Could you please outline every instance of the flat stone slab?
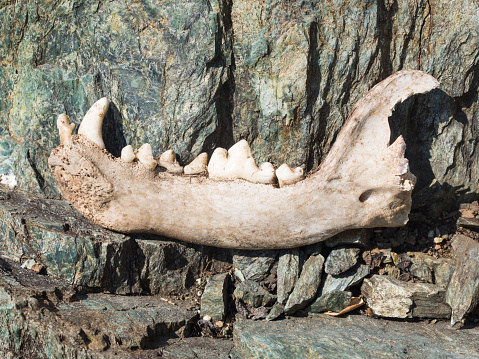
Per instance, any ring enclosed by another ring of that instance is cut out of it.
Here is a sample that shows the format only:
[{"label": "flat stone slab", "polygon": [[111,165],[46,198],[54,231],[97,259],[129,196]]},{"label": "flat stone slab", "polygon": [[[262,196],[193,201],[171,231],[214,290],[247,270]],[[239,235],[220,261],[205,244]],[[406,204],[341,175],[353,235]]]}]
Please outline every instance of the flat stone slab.
[{"label": "flat stone slab", "polygon": [[154,350],[162,346],[167,338],[179,338],[189,335],[197,313],[189,303],[183,302],[172,303],[155,296],[124,296],[99,293],[79,296],[68,283],[22,268],[13,261],[0,257],[0,351],[5,357],[60,358],[137,358],[140,350]]},{"label": "flat stone slab", "polygon": [[32,259],[43,266],[48,274],[56,276],[74,285],[119,294],[135,294],[146,293],[166,295],[185,294],[199,276],[207,260],[203,247],[180,243],[173,241],[151,240],[138,236],[128,236],[110,231],[94,224],[75,210],[65,201],[44,199],[18,191],[10,191],[0,185],[0,254],[5,255],[20,263]]},{"label": "flat stone slab", "polygon": [[343,318],[334,318],[323,315],[318,315],[311,318],[294,318],[275,321],[271,322],[246,320],[239,320],[235,323],[234,332],[235,347],[241,357],[248,358],[288,359],[299,358],[392,358],[450,359],[479,358],[479,352],[477,348],[479,333],[479,328],[456,330],[450,328],[446,322],[439,322],[435,324],[428,324],[424,322],[410,322],[390,321],[370,318],[365,316],[353,315]]}]

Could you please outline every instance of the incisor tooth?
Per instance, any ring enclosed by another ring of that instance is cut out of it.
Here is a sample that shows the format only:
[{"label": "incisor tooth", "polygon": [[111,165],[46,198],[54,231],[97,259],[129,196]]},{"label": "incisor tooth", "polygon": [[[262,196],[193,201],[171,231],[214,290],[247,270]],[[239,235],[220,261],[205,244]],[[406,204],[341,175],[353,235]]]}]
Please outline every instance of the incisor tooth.
[{"label": "incisor tooth", "polygon": [[91,141],[97,144],[100,148],[105,148],[105,146],[102,137],[102,127],[104,116],[106,115],[109,105],[109,100],[105,97],[96,102],[89,110],[83,119],[80,125],[77,133],[83,135]]},{"label": "incisor tooth", "polygon": [[174,151],[170,149],[161,154],[158,160],[158,164],[162,167],[166,168],[168,172],[179,174],[183,173],[183,167],[179,165],[179,164],[176,159],[176,155]]},{"label": "incisor tooth", "polygon": [[141,164],[148,169],[153,170],[157,165],[157,161],[153,158],[151,145],[147,143],[145,143],[137,150],[136,155],[136,156]]},{"label": "incisor tooth", "polygon": [[184,168],[184,173],[187,175],[201,174],[207,171],[208,156],[207,153],[200,153],[188,166],[187,164]]},{"label": "incisor tooth", "polygon": [[134,161],[136,157],[132,146],[130,145],[126,145],[121,151],[121,160],[124,162],[132,162]]},{"label": "incisor tooth", "polygon": [[75,124],[70,122],[69,118],[66,114],[62,114],[58,116],[57,121],[57,127],[59,131],[60,141],[61,144],[65,144],[67,142],[71,139],[73,130],[75,126]]},{"label": "incisor tooth", "polygon": [[302,168],[298,167],[294,168],[294,170],[290,168],[287,164],[282,164],[276,171],[276,176],[277,176],[280,187],[287,185],[293,184],[300,181],[304,178],[304,172]]}]

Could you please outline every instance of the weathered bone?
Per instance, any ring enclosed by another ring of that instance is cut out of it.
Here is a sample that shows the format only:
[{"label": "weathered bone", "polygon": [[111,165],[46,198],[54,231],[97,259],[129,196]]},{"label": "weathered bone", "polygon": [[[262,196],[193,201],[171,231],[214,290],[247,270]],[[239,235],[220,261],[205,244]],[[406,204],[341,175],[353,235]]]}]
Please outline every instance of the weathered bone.
[{"label": "weathered bone", "polygon": [[[162,235],[190,242],[222,247],[257,249],[262,248],[289,248],[319,242],[347,229],[373,227],[392,227],[404,225],[408,221],[414,177],[410,172],[404,155],[405,145],[401,136],[389,147],[390,133],[388,118],[396,104],[414,94],[427,92],[440,85],[434,78],[420,71],[405,70],[392,75],[374,87],[355,107],[326,158],[316,171],[300,182],[281,188],[238,180],[230,181],[216,181],[209,178],[173,175],[165,172],[147,170],[137,163],[124,163],[83,136],[75,136],[51,152],[49,164],[64,195],[81,213],[102,226],[121,232],[144,232]],[[227,160],[225,150],[214,151],[209,167],[225,168]],[[210,166],[215,156],[224,162]]]},{"label": "weathered bone", "polygon": [[102,127],[104,116],[106,115],[109,105],[109,100],[105,97],[96,102],[89,110],[83,119],[78,130],[78,134],[83,135],[96,144],[101,148],[105,148],[102,136]]}]

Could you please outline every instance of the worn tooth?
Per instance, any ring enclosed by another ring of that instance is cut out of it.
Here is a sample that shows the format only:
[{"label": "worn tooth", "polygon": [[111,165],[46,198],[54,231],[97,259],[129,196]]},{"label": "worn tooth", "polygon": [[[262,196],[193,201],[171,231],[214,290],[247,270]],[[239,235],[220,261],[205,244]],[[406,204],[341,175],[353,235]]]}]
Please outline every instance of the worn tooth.
[{"label": "worn tooth", "polygon": [[286,185],[290,185],[300,181],[304,178],[304,173],[303,168],[299,167],[294,168],[294,170],[290,168],[287,164],[282,164],[276,171],[276,176],[277,176],[280,187],[282,187]]},{"label": "worn tooth", "polygon": [[[252,174],[251,178],[251,182],[269,184],[274,184],[276,181],[275,171],[274,167],[271,163],[267,162],[264,162],[258,169]],[[254,164],[254,160],[252,158],[253,162]]]},{"label": "worn tooth", "polygon": [[77,133],[83,135],[91,141],[97,144],[100,148],[105,148],[105,146],[102,137],[102,127],[104,116],[106,115],[109,105],[109,100],[105,97],[96,102],[89,110],[83,119],[80,125]]},{"label": "worn tooth", "polygon": [[184,169],[184,173],[187,175],[201,174],[206,172],[207,169],[208,157],[207,153],[202,153],[196,157],[190,164],[185,166]]},{"label": "worn tooth", "polygon": [[225,179],[227,178],[225,170],[226,165],[228,161],[228,151],[223,148],[216,148],[213,153],[207,167],[209,178],[216,179]]},{"label": "worn tooth", "polygon": [[157,165],[157,161],[153,158],[151,145],[147,143],[145,143],[137,150],[136,155],[136,156],[141,164],[148,169],[151,170],[155,169]]},{"label": "worn tooth", "polygon": [[166,168],[168,172],[179,174],[183,173],[183,167],[178,163],[176,159],[176,155],[174,151],[170,149],[161,154],[158,160],[158,164],[162,167]]},{"label": "worn tooth", "polygon": [[132,162],[134,161],[136,157],[132,146],[130,145],[126,145],[121,151],[121,160],[124,162]]},{"label": "worn tooth", "polygon": [[66,114],[62,114],[58,116],[57,121],[57,127],[59,131],[60,141],[61,144],[64,144],[70,141],[75,124],[70,122],[69,118]]}]

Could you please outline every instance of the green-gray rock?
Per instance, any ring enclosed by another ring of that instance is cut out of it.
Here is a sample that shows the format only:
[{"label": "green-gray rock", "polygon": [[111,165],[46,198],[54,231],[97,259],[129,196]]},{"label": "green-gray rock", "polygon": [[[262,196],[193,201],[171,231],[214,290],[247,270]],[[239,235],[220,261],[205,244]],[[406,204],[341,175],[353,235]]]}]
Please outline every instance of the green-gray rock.
[{"label": "green-gray rock", "polygon": [[300,268],[300,254],[298,249],[293,249],[282,252],[279,257],[277,275],[277,288],[278,302],[284,304],[285,304],[297,281],[299,276]]},{"label": "green-gray rock", "polygon": [[342,359],[357,358],[403,359],[412,358],[437,359],[446,359],[479,358],[479,354],[477,350],[477,340],[479,333],[479,328],[466,329],[458,331],[452,330],[443,321],[432,325],[425,322],[408,322],[379,320],[361,316],[351,315],[346,318],[334,318],[323,315],[318,315],[311,318],[294,318],[270,322],[246,320],[236,321],[234,329],[234,339],[235,345],[242,358],[267,358],[282,359],[305,358],[338,358]]},{"label": "green-gray rock", "polygon": [[271,321],[278,318],[280,315],[284,313],[284,304],[280,303],[281,302],[276,302],[273,306],[268,314],[265,319],[268,321]]},{"label": "green-gray rock", "polygon": [[226,313],[227,297],[227,292],[229,277],[229,273],[220,273],[209,278],[201,297],[201,317],[210,316],[213,323],[224,319]]},{"label": "green-gray rock", "polygon": [[452,307],[451,326],[462,321],[466,315],[475,310],[479,303],[479,243],[471,238],[460,234],[456,234],[453,239],[452,243],[454,251],[456,265],[450,281],[447,288],[446,295],[446,302]]},{"label": "green-gray rock", "polygon": [[328,292],[333,291],[344,291],[360,283],[364,278],[370,274],[370,267],[367,265],[360,265],[353,268],[348,271],[338,275],[332,275],[328,274],[321,288],[319,295],[323,295]]},{"label": "green-gray rock", "polygon": [[455,267],[454,260],[449,258],[435,258],[424,253],[418,252],[408,252],[407,255],[412,259],[413,263],[419,264],[424,264],[433,271],[434,283],[435,284],[444,288],[446,288],[449,282]]},{"label": "green-gray rock", "polygon": [[278,252],[274,250],[265,250],[261,251],[251,250],[233,250],[233,264],[235,267],[235,273],[241,281],[248,280],[259,282],[266,278],[268,276],[269,272],[275,261]]},{"label": "green-gray rock", "polygon": [[158,297],[148,296],[125,296],[97,293],[78,296],[69,284],[22,268],[14,262],[0,257],[0,353],[13,353],[15,358],[23,357],[48,359],[53,358],[138,358],[146,356],[137,353],[139,349],[153,349],[168,336],[182,337],[189,334],[197,312],[185,308],[185,303],[179,302],[174,305],[170,304]]},{"label": "green-gray rock", "polygon": [[276,296],[271,294],[258,283],[250,280],[246,280],[246,281],[239,283],[234,290],[234,294],[236,298],[241,299],[245,303],[251,306],[256,308],[262,306],[272,306],[276,300]]},{"label": "green-gray rock", "polygon": [[352,293],[347,291],[332,291],[326,293],[320,297],[319,297],[312,303],[308,309],[308,312],[313,313],[320,313],[330,311],[339,312],[349,306],[351,302]]},{"label": "green-gray rock", "polygon": [[184,293],[190,289],[206,263],[207,256],[201,247],[187,245],[182,243],[156,240],[145,240],[112,232],[95,225],[82,216],[64,201],[43,199],[32,194],[27,195],[19,191],[9,191],[0,185],[0,229],[0,253],[9,256],[22,263],[27,259],[33,259],[44,266],[48,274],[57,276],[76,286],[92,290],[102,289],[107,292],[121,294],[138,294],[143,292],[166,295]]},{"label": "green-gray rock", "polygon": [[288,314],[292,314],[301,309],[305,308],[315,297],[321,282],[321,278],[324,261],[324,257],[319,254],[310,256],[303,265],[300,276],[284,308],[284,312]]},{"label": "green-gray rock", "polygon": [[333,275],[338,275],[345,272],[351,268],[356,265],[360,250],[359,248],[340,248],[336,249],[333,249],[328,256],[325,262],[325,273]]}]

